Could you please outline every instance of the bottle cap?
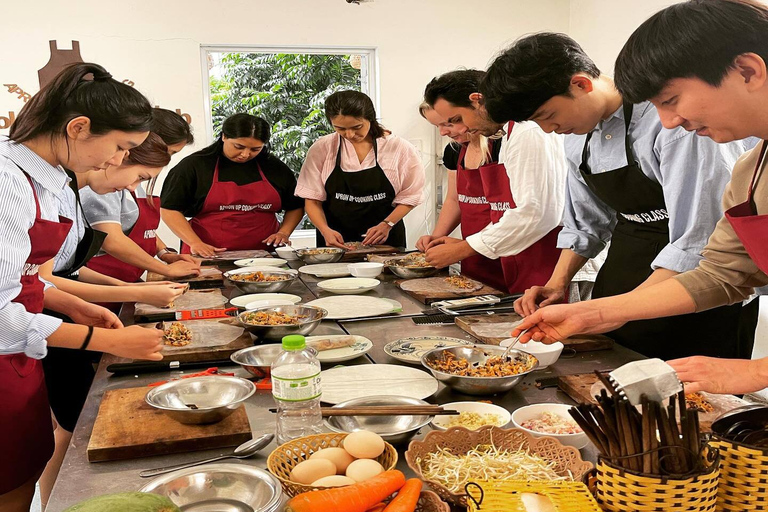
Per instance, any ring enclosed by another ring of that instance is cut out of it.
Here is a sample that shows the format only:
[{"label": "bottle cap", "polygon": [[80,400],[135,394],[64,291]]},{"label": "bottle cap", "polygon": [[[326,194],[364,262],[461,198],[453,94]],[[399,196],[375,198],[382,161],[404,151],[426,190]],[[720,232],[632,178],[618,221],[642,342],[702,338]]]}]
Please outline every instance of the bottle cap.
[{"label": "bottle cap", "polygon": [[282,338],[282,349],[291,351],[300,350],[306,347],[305,337],[301,335],[290,335]]}]

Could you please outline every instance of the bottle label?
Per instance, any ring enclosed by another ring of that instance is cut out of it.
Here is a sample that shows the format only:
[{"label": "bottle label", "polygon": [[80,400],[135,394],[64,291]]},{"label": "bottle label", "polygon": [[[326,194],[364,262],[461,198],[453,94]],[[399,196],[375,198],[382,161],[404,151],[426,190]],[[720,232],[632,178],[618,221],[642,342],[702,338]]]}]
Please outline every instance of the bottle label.
[{"label": "bottle label", "polygon": [[296,378],[284,378],[275,376],[273,372],[271,376],[272,386],[272,392],[275,399],[288,402],[296,402],[312,400],[321,397],[321,385],[320,372],[311,376]]}]

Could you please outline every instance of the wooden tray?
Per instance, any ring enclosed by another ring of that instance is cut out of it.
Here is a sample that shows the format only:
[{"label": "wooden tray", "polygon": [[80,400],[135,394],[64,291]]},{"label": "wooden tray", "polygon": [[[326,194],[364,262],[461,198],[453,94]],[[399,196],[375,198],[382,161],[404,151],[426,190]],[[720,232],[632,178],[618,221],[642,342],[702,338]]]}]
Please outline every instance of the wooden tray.
[{"label": "wooden tray", "polygon": [[[254,341],[250,334],[242,328],[236,325],[233,319],[205,319],[203,320],[189,320],[180,322],[189,328],[192,333],[192,342],[188,345],[182,347],[164,346],[162,353],[165,359],[170,360],[184,362],[226,359],[236,351],[253,345]],[[140,324],[149,328],[156,328],[157,322]],[[165,321],[166,329],[174,321]]]},{"label": "wooden tray", "polygon": [[223,274],[216,266],[204,266],[200,268],[202,273],[198,276],[179,278],[168,278],[160,274],[152,272],[148,272],[147,277],[147,282],[169,281],[189,284],[190,289],[197,289],[220,288],[223,286]]},{"label": "wooden tray", "polygon": [[[419,291],[401,290],[409,295],[427,305],[437,301],[458,299],[477,296],[486,295],[504,296],[506,293],[489,286],[485,285],[481,288],[472,292],[458,293],[439,291]],[[394,282],[400,289],[400,285],[407,280],[398,280]],[[433,277],[448,277],[448,276],[439,275]]]},{"label": "wooden tray", "polygon": [[90,462],[129,459],[148,456],[236,446],[252,438],[250,425],[243,405],[231,415],[220,422],[209,425],[184,425],[172,419],[159,410],[153,408],[144,402],[144,398],[150,387],[140,387],[106,391],[101,402],[98,414],[94,424],[87,450],[87,457]]},{"label": "wooden tray", "polygon": [[200,309],[214,309],[225,308],[228,300],[222,293],[220,289],[214,289],[212,290],[195,290],[189,291],[175,300],[173,308],[160,308],[144,303],[136,303],[135,306],[134,316],[137,321],[150,322],[155,322],[163,320],[174,320],[176,311]]},{"label": "wooden tray", "polygon": [[[460,316],[455,319],[456,325],[469,334],[486,344],[499,345],[501,341],[510,337],[510,333],[502,336],[490,334],[496,329],[496,324],[506,324],[498,327],[509,333],[516,323],[520,322],[523,318],[515,313],[500,313],[492,315],[474,315]],[[578,335],[562,341],[565,346],[579,352],[611,349],[615,343],[612,339],[602,335]]]}]

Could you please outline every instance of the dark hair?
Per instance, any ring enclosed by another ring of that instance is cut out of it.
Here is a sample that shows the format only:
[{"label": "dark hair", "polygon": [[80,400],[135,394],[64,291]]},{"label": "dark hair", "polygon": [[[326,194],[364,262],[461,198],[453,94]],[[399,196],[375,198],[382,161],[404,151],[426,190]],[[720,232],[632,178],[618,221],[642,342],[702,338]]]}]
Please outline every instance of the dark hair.
[{"label": "dark hair", "polygon": [[269,124],[263,118],[244,113],[239,113],[230,116],[223,121],[221,129],[221,135],[214,143],[200,151],[200,154],[207,155],[216,154],[220,152],[223,144],[223,136],[230,138],[242,138],[240,137],[253,138],[262,141],[264,144],[263,148],[255,158],[260,159],[266,157],[270,151],[270,146],[269,142],[271,135],[271,129]]},{"label": "dark hair", "polygon": [[563,95],[570,95],[569,89],[571,78],[578,73],[584,73],[595,78],[600,77],[600,71],[578,43],[565,34],[544,32],[523,37],[501,53],[490,66],[478,90],[483,94],[486,110],[495,122],[522,121],[529,119],[542,105],[554,96]]},{"label": "dark hair", "polygon": [[142,132],[149,131],[152,119],[152,107],[146,98],[136,89],[112,79],[111,75],[101,66],[91,63],[78,63],[67,67],[28,101],[20,111],[10,130],[9,138],[19,143],[30,140],[42,135],[48,135],[52,138],[65,135],[67,124],[73,119],[79,116],[84,116],[90,119],[90,132],[95,135],[102,135],[113,130],[128,132]]},{"label": "dark hair", "polygon": [[170,162],[171,158],[168,152],[168,146],[158,134],[151,132],[142,144],[130,150],[128,155],[123,160],[123,165],[139,165],[152,168],[165,167]]},{"label": "dark hair", "polygon": [[442,99],[458,107],[472,108],[472,103],[469,97],[471,94],[479,92],[479,86],[485,75],[484,71],[473,69],[464,69],[448,72],[432,79],[426,87],[424,93],[424,101],[432,107],[438,99]]},{"label": "dark hair", "polygon": [[745,53],[755,53],[768,63],[768,7],[756,1],[748,0],[691,0],[673,5],[657,13],[643,23],[630,37],[618,56],[615,67],[615,82],[618,89],[627,100],[637,103],[657,96],[670,80],[677,78],[697,78],[713,86],[719,86],[729,70],[733,68],[735,57]]},{"label": "dark hair", "polygon": [[369,133],[374,140],[384,136],[388,131],[377,121],[375,108],[372,101],[369,96],[359,91],[348,90],[333,92],[325,101],[325,114],[330,123],[332,118],[340,115],[363,119],[369,121],[370,127]]},{"label": "dark hair", "polygon": [[190,125],[182,116],[175,112],[164,108],[154,107],[152,113],[152,118],[151,131],[160,136],[167,146],[175,145],[183,142],[186,145],[194,143],[194,137]]}]

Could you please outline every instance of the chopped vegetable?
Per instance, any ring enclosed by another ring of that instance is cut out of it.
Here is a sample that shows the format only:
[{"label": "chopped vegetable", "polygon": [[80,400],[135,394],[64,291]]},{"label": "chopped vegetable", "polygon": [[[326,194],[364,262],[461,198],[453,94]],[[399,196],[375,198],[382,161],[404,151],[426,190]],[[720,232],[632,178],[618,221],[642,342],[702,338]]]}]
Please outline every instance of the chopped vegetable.
[{"label": "chopped vegetable", "polygon": [[395,470],[389,470],[363,482],[343,487],[306,492],[298,495],[289,501],[285,512],[365,512],[400,489],[405,485],[405,478],[402,472]]},{"label": "chopped vegetable", "polygon": [[414,478],[408,480],[402,488],[398,491],[397,495],[384,510],[384,512],[414,512],[419,500],[422,487],[422,482],[418,479]]},{"label": "chopped vegetable", "polygon": [[527,429],[537,432],[553,434],[573,434],[582,433],[583,431],[573,420],[564,418],[557,414],[547,411],[536,417],[522,422],[521,426]]},{"label": "chopped vegetable", "polygon": [[490,413],[480,414],[480,413],[464,411],[457,416],[451,416],[445,425],[440,425],[448,428],[456,426],[461,426],[471,430],[475,430],[486,425],[498,426],[500,427],[505,425],[503,418],[499,415]]},{"label": "chopped vegetable", "polygon": [[513,358],[497,356],[488,357],[484,364],[475,363],[471,363],[465,358],[457,358],[454,354],[447,352],[440,361],[429,362],[429,365],[435,370],[454,375],[473,377],[496,377],[513,376],[528,371],[532,364],[532,359],[526,355],[519,358]]},{"label": "chopped vegetable", "polygon": [[245,282],[269,282],[284,281],[290,279],[290,275],[282,273],[271,274],[258,271],[252,272],[230,274],[228,278],[232,281]]}]

